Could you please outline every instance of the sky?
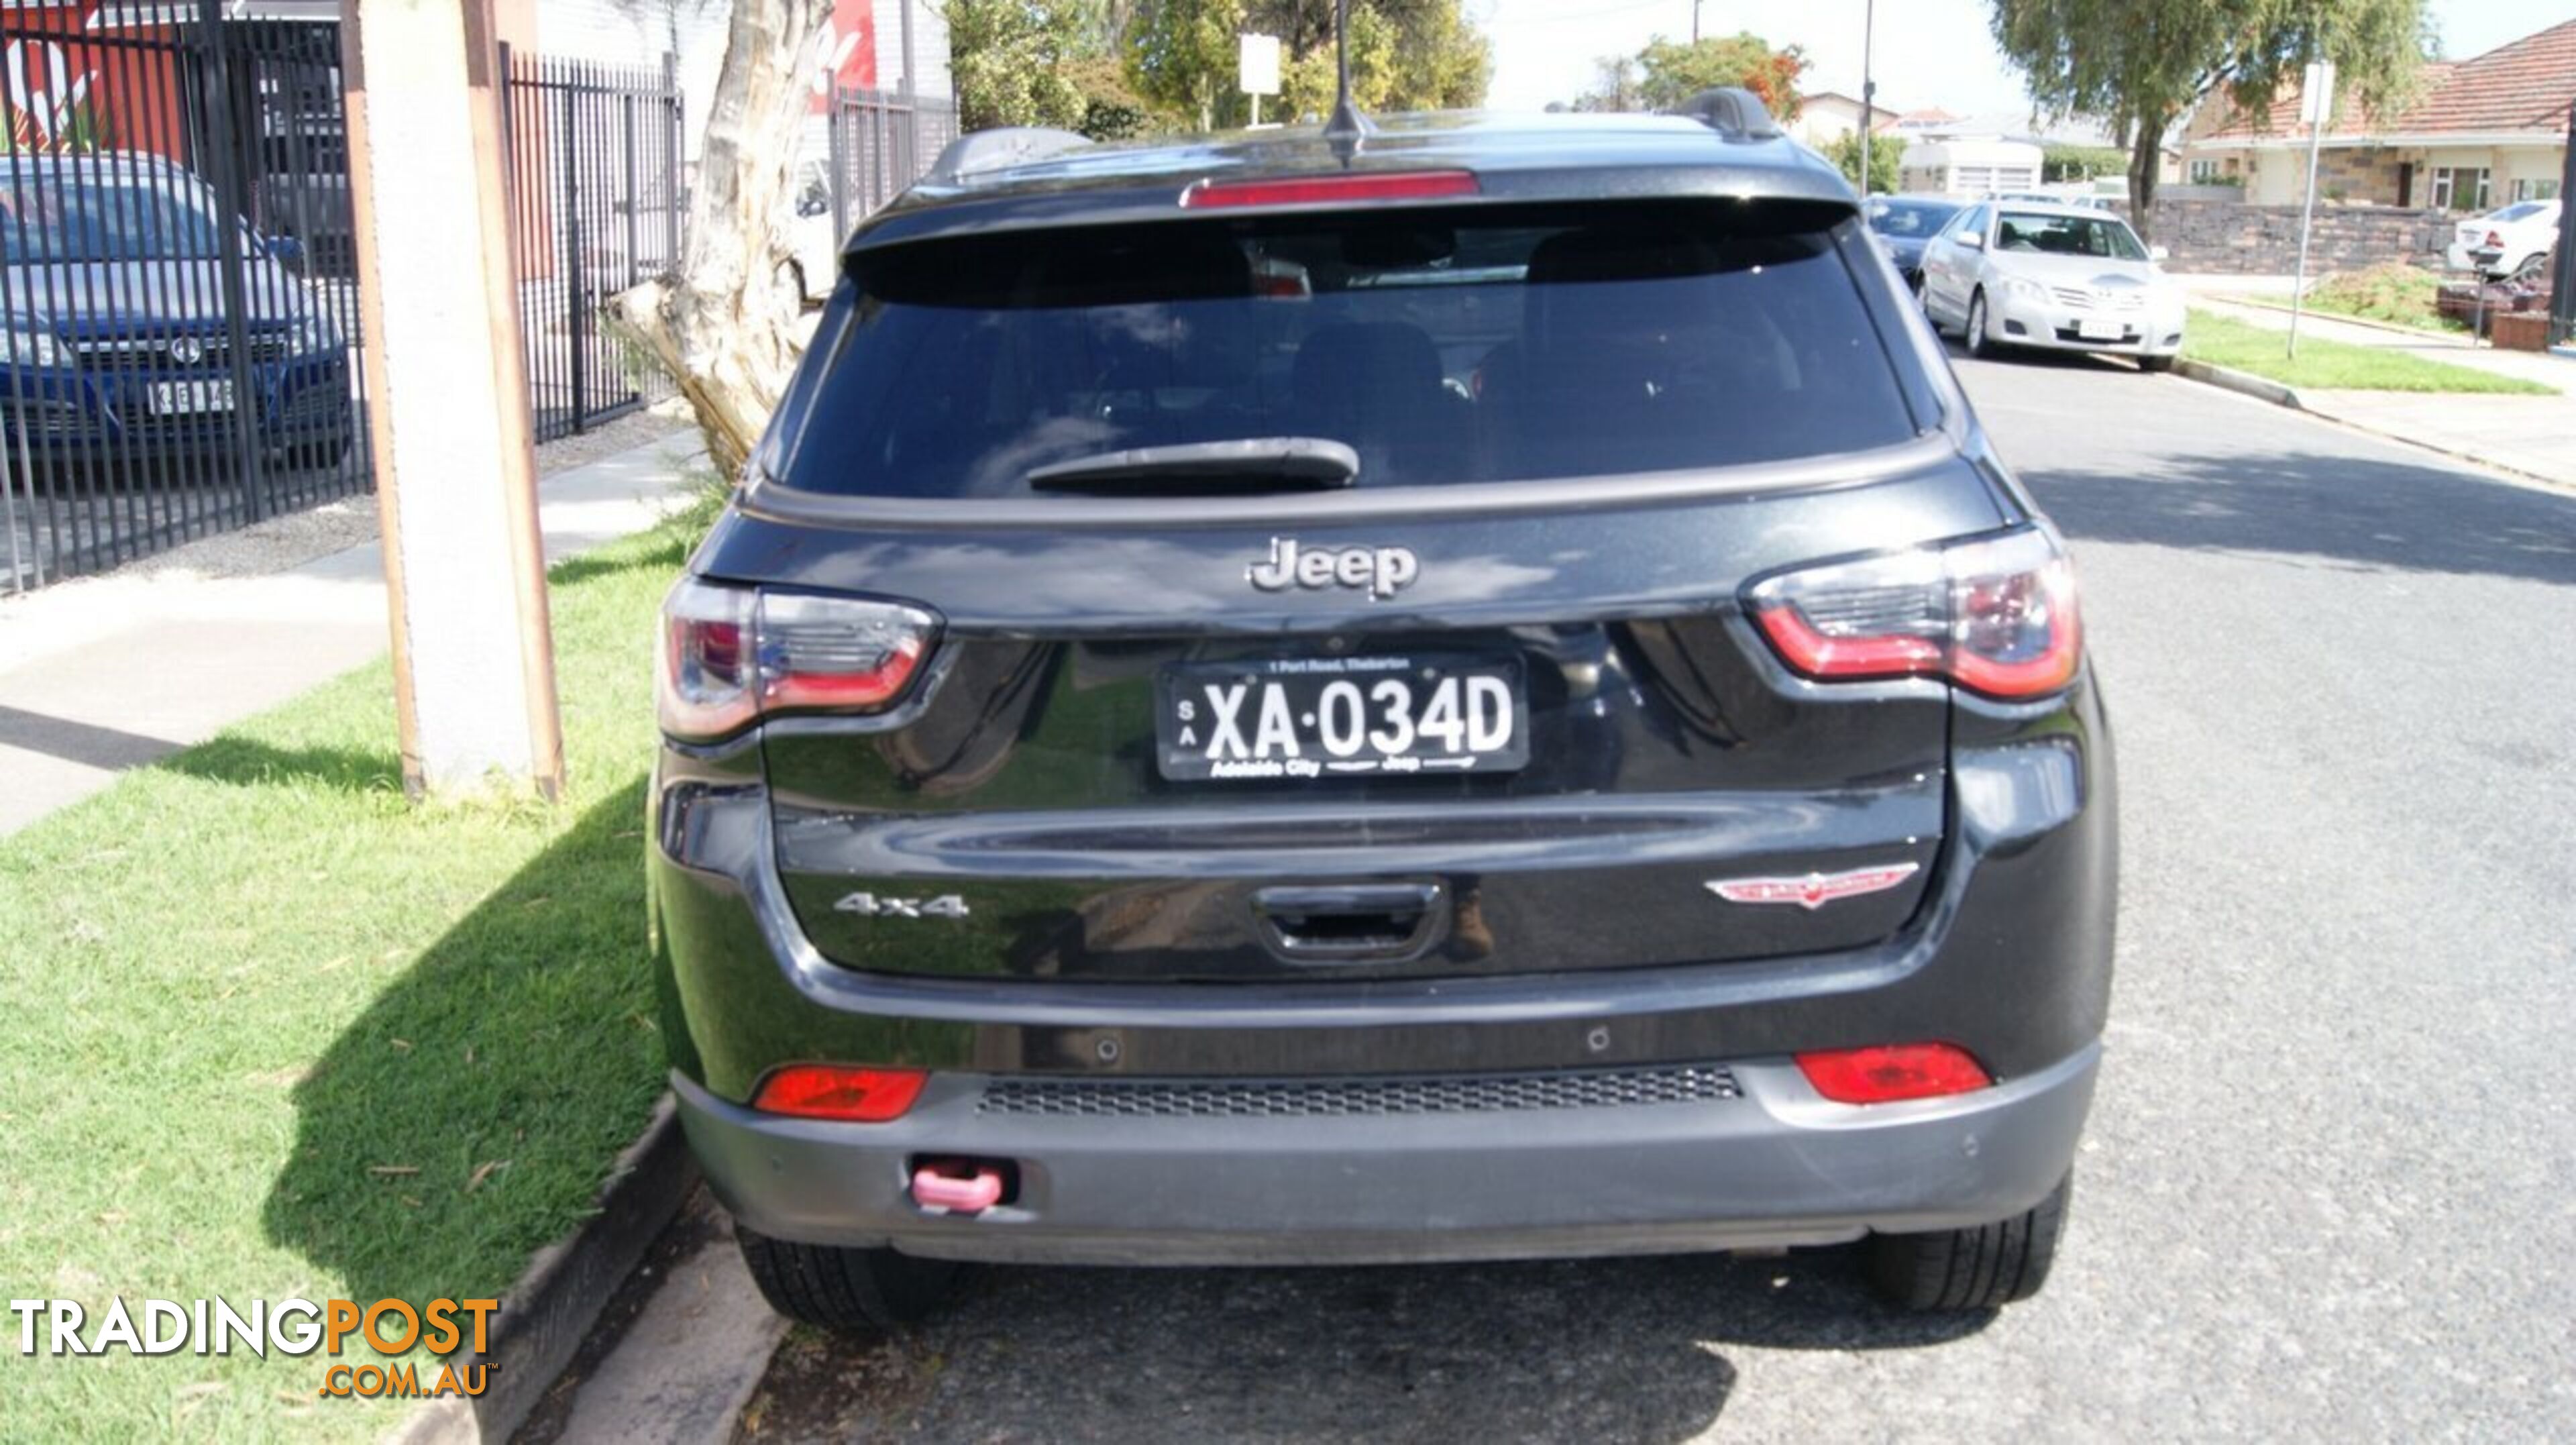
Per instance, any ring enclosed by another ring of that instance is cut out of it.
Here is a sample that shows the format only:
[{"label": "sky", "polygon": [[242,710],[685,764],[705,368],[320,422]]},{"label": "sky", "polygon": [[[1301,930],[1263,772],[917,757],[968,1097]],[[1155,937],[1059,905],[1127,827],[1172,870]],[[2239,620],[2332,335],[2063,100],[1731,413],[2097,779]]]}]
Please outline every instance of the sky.
[{"label": "sky", "polygon": [[[1596,57],[1634,53],[1656,34],[1687,40],[1692,27],[1692,0],[1466,0],[1493,39],[1496,65],[1489,105],[1506,110],[1541,109],[1550,101],[1569,100],[1590,86]],[[1879,104],[1898,110],[1938,107],[1960,115],[2026,111],[2027,101],[2018,77],[1995,51],[1988,28],[1989,0],[1877,0],[1873,49]],[[1807,89],[1860,93],[1865,0],[1703,0],[1699,8],[1704,35],[1750,30],[1776,45],[1799,43],[1811,59]],[[2428,0],[2449,57],[2461,60],[2576,16],[2576,0]]]}]

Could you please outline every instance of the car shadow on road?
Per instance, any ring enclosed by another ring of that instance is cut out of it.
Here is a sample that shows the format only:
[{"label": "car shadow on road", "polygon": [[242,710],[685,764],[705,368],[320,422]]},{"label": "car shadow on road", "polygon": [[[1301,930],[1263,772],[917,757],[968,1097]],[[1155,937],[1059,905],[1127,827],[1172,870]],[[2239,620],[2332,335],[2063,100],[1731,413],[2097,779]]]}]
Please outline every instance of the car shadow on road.
[{"label": "car shadow on road", "polygon": [[2148,467],[2023,469],[2018,474],[2061,528],[2074,538],[2195,549],[2299,554],[2362,568],[2482,574],[2576,585],[2576,499],[2502,482],[2430,463],[2419,465],[2346,454],[2273,452],[2248,454],[2177,454]]},{"label": "car shadow on road", "polygon": [[1939,1345],[1983,1330],[1992,1311],[1920,1316],[1887,1309],[1866,1293],[1848,1251],[1805,1251],[1763,1260],[1708,1256],[1361,1269],[982,1270],[956,1309],[909,1339],[806,1342],[839,1358],[795,1372],[805,1380],[887,1379],[891,1360],[935,1361],[936,1379],[893,1395],[871,1420],[852,1416],[842,1400],[798,1400],[773,1372],[757,1439],[863,1438],[902,1432],[925,1438],[1187,1441],[1232,1438],[1435,1440],[1588,1439],[1680,1441],[1702,1434],[1721,1414],[1740,1376],[1727,1347],[1866,1351]]},{"label": "car shadow on road", "polygon": [[[2360,568],[2486,574],[2576,584],[2576,498],[2478,475],[2428,453],[2420,463],[2339,452],[2176,452],[2148,466],[2017,468],[2018,474],[2064,531],[2078,538],[2194,549],[2305,554]],[[2132,362],[2083,353],[2030,351],[1979,364],[2079,372],[2132,372]],[[1956,341],[1946,343],[1955,363],[1966,359]]]}]

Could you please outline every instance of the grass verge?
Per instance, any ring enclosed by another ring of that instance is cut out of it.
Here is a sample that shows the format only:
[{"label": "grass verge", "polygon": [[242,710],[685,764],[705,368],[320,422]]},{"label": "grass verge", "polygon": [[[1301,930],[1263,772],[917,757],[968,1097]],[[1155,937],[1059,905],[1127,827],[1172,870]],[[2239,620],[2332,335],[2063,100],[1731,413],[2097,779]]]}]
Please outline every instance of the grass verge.
[{"label": "grass verge", "polygon": [[[650,650],[655,605],[700,524],[692,517],[558,566],[552,602],[571,784],[564,803],[413,807],[401,796],[386,665],[348,674],[0,843],[0,987],[14,1018],[0,1034],[0,1278],[11,1296],[80,1299],[95,1325],[112,1298],[253,1301],[498,1296],[535,1250],[580,1222],[613,1157],[645,1124],[663,1077],[643,937],[641,796],[652,745]],[[11,1358],[0,1392],[11,1438],[355,1436],[380,1431],[400,1405],[315,1397],[328,1356]]]},{"label": "grass verge", "polygon": [[2188,317],[2183,356],[2301,387],[2422,392],[2556,395],[2556,389],[2534,382],[2416,356],[2408,352],[2302,337],[2296,361],[2286,357],[2287,332],[2196,309]]}]

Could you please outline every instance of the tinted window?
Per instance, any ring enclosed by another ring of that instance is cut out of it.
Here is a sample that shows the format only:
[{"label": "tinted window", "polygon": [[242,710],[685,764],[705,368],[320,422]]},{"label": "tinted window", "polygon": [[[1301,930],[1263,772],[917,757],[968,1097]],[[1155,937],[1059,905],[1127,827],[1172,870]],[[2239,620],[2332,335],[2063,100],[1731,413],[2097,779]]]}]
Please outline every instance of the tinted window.
[{"label": "tinted window", "polygon": [[1882,234],[1899,238],[1927,238],[1941,229],[1959,208],[1954,205],[1929,201],[1873,200],[1867,205],[1866,216],[1872,229]]},{"label": "tinted window", "polygon": [[2537,214],[2546,209],[2545,203],[2537,202],[2522,202],[2504,208],[2492,214],[2488,219],[2492,221],[2507,222],[2519,221]]},{"label": "tinted window", "polygon": [[1994,248],[1999,253],[2042,253],[2145,261],[2147,253],[2125,222],[2110,217],[2072,216],[2005,210],[1995,231]]},{"label": "tinted window", "polygon": [[808,490],[907,496],[993,497],[1025,494],[1030,470],[1103,452],[1245,438],[1316,437],[1348,444],[1362,459],[1357,486],[1386,487],[1694,468],[1858,449],[1905,440],[1916,428],[1842,254],[1814,216],[1667,204],[1660,206],[1191,221],[920,242],[859,255],[838,328],[816,339],[829,356],[781,479]]}]

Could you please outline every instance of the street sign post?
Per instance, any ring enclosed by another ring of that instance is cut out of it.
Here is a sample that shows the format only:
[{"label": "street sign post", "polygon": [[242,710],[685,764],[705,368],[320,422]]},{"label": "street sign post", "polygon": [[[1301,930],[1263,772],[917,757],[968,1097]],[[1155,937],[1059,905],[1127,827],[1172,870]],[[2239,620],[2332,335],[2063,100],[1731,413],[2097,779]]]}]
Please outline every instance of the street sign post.
[{"label": "street sign post", "polygon": [[1265,96],[1280,93],[1281,59],[1281,42],[1277,36],[1254,34],[1240,36],[1239,88],[1251,98],[1251,125],[1260,126],[1260,99]]},{"label": "street sign post", "polygon": [[2308,158],[2306,195],[2303,205],[2299,252],[2288,341],[2288,355],[2295,360],[2304,297],[2322,132],[2332,115],[2335,68],[2329,60],[2308,63],[2303,76],[2300,103],[2300,120],[2309,127],[2310,142]]}]

